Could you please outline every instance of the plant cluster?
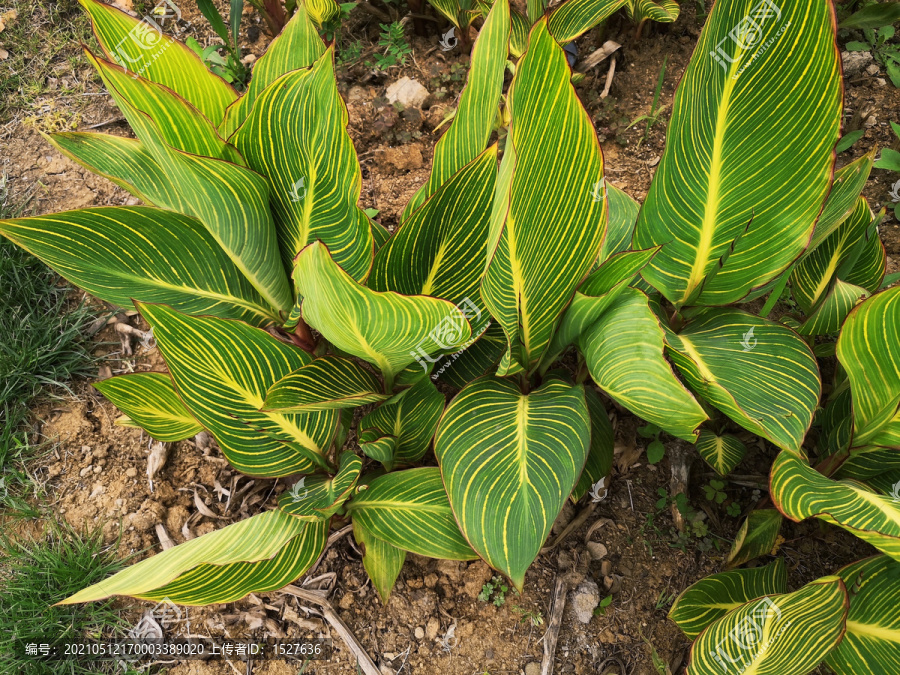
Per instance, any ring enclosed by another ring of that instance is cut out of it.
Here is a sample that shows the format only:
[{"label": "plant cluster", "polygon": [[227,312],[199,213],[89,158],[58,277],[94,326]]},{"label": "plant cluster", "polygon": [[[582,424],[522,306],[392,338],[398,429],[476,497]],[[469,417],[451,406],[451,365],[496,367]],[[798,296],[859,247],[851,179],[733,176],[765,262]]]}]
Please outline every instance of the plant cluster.
[{"label": "plant cluster", "polygon": [[[0,232],[108,303],[135,306],[151,326],[169,372],[126,374],[94,385],[126,414],[121,423],[139,426],[161,441],[179,441],[206,429],[235,470],[264,479],[303,475],[272,509],[154,556],[65,599],[72,604],[120,595],[190,604],[218,603],[282,587],[301,576],[324,550],[331,525],[350,521],[372,584],[386,601],[409,553],[454,560],[483,559],[518,591],[567,499],[577,502],[611,474],[613,433],[601,393],[696,452],[721,476],[729,474],[743,459],[742,428],[773,449],[769,499],[748,514],[729,555],[730,570],[699,582],[677,598],[669,615],[692,640],[689,674],[721,673],[723,665],[752,663],[758,672],[806,674],[824,660],[839,674],[895,671],[899,603],[900,545],[900,288],[884,288],[885,258],[876,216],[860,193],[874,162],[874,152],[834,171],[843,106],[834,14],[828,2],[721,0],[714,5],[673,101],[666,149],[643,205],[605,180],[601,145],[576,93],[562,43],[579,28],[554,31],[567,4],[534,22],[519,57],[509,48],[515,25],[506,0],[495,0],[481,30],[456,115],[436,147],[431,176],[405,207],[400,226],[391,234],[359,209],[360,170],[334,77],[333,57],[303,5],[261,59],[243,97],[206,68],[189,49],[165,37],[150,51],[138,21],[96,0],[83,0],[106,57],[87,53],[138,138],[86,133],[53,134],[53,146],[140,197],[148,206],[95,208],[0,222]],[[783,560],[750,569],[739,566],[775,551],[782,521],[812,518],[842,527],[882,552],[789,593]],[[696,538],[708,534],[683,495],[666,496],[684,513]],[[138,78],[109,60],[117,49],[146,62]],[[798,309],[775,320],[768,317],[788,285]],[[498,118],[505,129],[505,147],[490,143]],[[511,53],[516,72],[504,97],[504,73]],[[569,12],[570,27],[591,24]]]}]

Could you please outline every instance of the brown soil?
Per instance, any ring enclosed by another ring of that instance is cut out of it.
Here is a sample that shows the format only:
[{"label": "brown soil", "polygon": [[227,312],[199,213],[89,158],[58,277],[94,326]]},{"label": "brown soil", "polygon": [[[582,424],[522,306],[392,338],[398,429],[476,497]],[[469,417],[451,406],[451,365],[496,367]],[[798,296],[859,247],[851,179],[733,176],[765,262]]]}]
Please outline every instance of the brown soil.
[{"label": "brown soil", "polygon": [[[607,402],[617,416],[617,466],[609,496],[558,549],[541,555],[529,571],[522,597],[510,591],[501,607],[477,599],[492,572],[482,563],[460,564],[409,556],[387,608],[383,606],[369,583],[351,536],[331,546],[315,575],[333,574],[333,604],[384,673],[467,675],[484,672],[531,675],[541,656],[551,593],[557,573],[574,583],[592,578],[613,602],[585,626],[567,612],[560,635],[554,672],[652,675],[651,648],[655,648],[675,673],[686,660],[688,641],[665,616],[672,597],[696,580],[720,569],[740,519],[725,514],[725,508],[735,500],[746,513],[761,495],[748,487],[728,486],[729,500],[719,507],[704,499],[702,487],[712,476],[697,462],[690,501],[706,513],[710,534],[678,546],[669,509],[656,510],[657,490],[668,486],[668,459],[654,467],[645,463],[634,417]],[[109,542],[122,531],[120,554],[141,556],[159,550],[158,523],[177,544],[274,504],[283,484],[259,479],[226,509],[227,491],[252,482],[228,468],[214,444],[204,449],[189,441],[174,444],[151,489],[146,470],[150,439],[139,430],[114,425],[119,412],[86,383],[79,383],[76,397],[40,406],[35,414],[42,436],[59,442],[53,454],[33,468],[53,497],[55,510],[71,523],[101,526]],[[395,226],[405,202],[426,179],[437,136],[432,132],[458,97],[468,61],[459,48],[447,53],[437,50],[438,24],[425,22],[432,34],[411,39],[415,60],[383,76],[357,64],[340,70],[338,81],[350,111],[350,131],[363,165],[362,206],[378,208],[384,225]],[[608,63],[602,64],[577,87],[601,138],[609,180],[642,201],[662,152],[668,114],[664,114],[643,143],[644,124],[625,130],[632,119],[648,112],[663,59],[668,59],[661,103],[669,104],[701,30],[691,3],[683,3],[683,15],[673,27],[654,26],[636,43],[633,27],[623,16],[613,19],[602,36],[594,31],[577,43],[583,56],[611,38],[622,44],[610,97],[601,99]],[[15,118],[0,131],[4,149],[1,168],[20,195],[37,185],[33,210],[42,213],[98,205],[135,203],[126,192],[58,154],[35,130],[53,124],[53,92],[48,90],[45,109],[30,126]],[[226,605],[189,609],[192,634],[236,637],[322,634],[334,638],[335,656],[330,662],[311,665],[307,673],[356,673],[347,649],[323,621],[292,598],[273,592]],[[809,523],[785,526],[783,547],[793,589],[866,554],[866,545],[834,528]],[[842,165],[873,147],[891,145],[890,115],[900,109],[900,91],[864,73],[847,84],[845,130],[866,124],[866,136],[838,160]],[[81,130],[100,124],[106,133],[128,134],[127,127],[96,79],[81,75],[88,95],[66,103],[78,110]],[[107,355],[102,374],[164,369],[158,350],[137,347],[135,358],[122,355],[112,326],[100,333],[98,351]],[[397,111],[382,98],[387,85],[405,75],[421,81],[432,94],[423,111]],[[875,169],[864,191],[874,210],[889,202],[891,174]],[[762,481],[775,452],[762,446],[749,454],[737,471]],[[891,215],[880,226],[892,273],[900,260],[900,226]],[[171,668],[171,675],[207,675],[236,672],[227,662],[187,662]],[[355,10],[345,31],[354,38],[377,41],[377,22]],[[274,662],[253,664],[253,673],[295,674],[300,666]],[[607,518],[590,539],[605,545],[608,554],[592,560],[585,537],[588,527]],[[245,45],[245,53],[262,54],[269,38],[264,34]],[[123,601],[122,605],[136,622],[147,603]],[[189,7],[184,15],[203,36],[206,23]],[[221,519],[200,515],[195,495]],[[244,17],[243,34],[260,22],[252,12]],[[541,613],[545,623],[534,627],[526,615]],[[567,506],[556,529],[577,513]]]}]

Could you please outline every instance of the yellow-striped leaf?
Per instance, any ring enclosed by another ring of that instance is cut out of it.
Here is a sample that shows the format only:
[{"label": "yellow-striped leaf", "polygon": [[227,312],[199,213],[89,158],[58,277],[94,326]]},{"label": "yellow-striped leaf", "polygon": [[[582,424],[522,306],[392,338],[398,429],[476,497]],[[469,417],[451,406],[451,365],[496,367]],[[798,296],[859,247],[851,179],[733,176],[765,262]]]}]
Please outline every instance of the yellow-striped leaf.
[{"label": "yellow-striped leaf", "polygon": [[495,369],[506,349],[506,337],[498,323],[494,322],[488,325],[475,342],[471,344],[462,351],[451,355],[447,355],[435,365],[434,372],[431,379],[438,379],[456,388],[461,388],[473,380],[487,374]]},{"label": "yellow-striped leaf", "polygon": [[[203,428],[192,415],[178,396],[170,377],[163,373],[149,372],[151,373],[136,373],[110,378],[93,384],[99,391],[127,416],[128,426],[137,426],[147,431],[150,436],[160,441],[169,442],[179,441],[197,435]],[[120,418],[116,423],[122,423]]]},{"label": "yellow-striped leaf", "polygon": [[359,447],[365,455],[381,463],[387,472],[394,469],[394,458],[396,451],[398,440],[396,436],[390,435],[385,435],[377,429],[365,429],[358,432],[358,439]]},{"label": "yellow-striped leaf", "polygon": [[822,299],[814,313],[795,329],[797,333],[804,336],[816,336],[837,333],[853,308],[870,295],[869,291],[864,288],[847,283],[839,279],[835,279],[832,288]]},{"label": "yellow-striped leaf", "polygon": [[314,360],[279,380],[268,391],[262,408],[267,411],[300,412],[356,407],[385,400],[391,395],[382,393],[381,383],[375,375],[350,359],[328,355]]},{"label": "yellow-striped leaf", "polygon": [[607,19],[626,4],[626,0],[568,0],[555,8],[551,13],[549,19],[549,28],[550,32],[560,44],[570,42]]},{"label": "yellow-striped leaf", "polygon": [[675,436],[693,442],[697,435],[697,427],[708,418],[702,407],[683,386],[664,357],[664,332],[645,295],[636,289],[626,287],[601,319],[579,337],[578,344],[594,382],[613,399],[643,419],[659,426]]},{"label": "yellow-striped leaf", "polygon": [[376,537],[363,526],[358,519],[353,522],[353,531],[356,541],[363,549],[363,565],[381,599],[383,604],[387,605],[393,587],[405,561],[406,552]]},{"label": "yellow-striped leaf", "polygon": [[604,187],[608,208],[608,223],[606,237],[603,243],[598,261],[601,264],[614,255],[630,248],[635,226],[640,209],[640,205],[625,192],[605,180]]},{"label": "yellow-striped leaf", "polygon": [[711,624],[693,643],[686,675],[721,675],[728,672],[761,675],[808,675],[842,638],[849,603],[846,586],[838,576],[819,578],[795,592],[782,595],[766,596],[742,605]]},{"label": "yellow-striped leaf", "polygon": [[300,6],[305,5],[310,17],[317,26],[321,27],[326,23],[332,21],[340,16],[340,8],[335,0],[307,0]]},{"label": "yellow-striped leaf", "polygon": [[164,34],[151,15],[147,15],[141,20],[134,18],[118,9],[97,0],[79,0],[90,15],[94,34],[107,56],[131,72],[144,78],[168,87],[190,102],[212,122],[217,124],[224,116],[226,107],[237,99],[237,94],[229,84],[209,71],[197,55],[183,44]]},{"label": "yellow-striped leaf", "polygon": [[774,553],[783,518],[777,509],[754,509],[741,525],[727,559],[727,568],[736,567],[761,556]]},{"label": "yellow-striped leaf", "polygon": [[515,9],[511,7],[510,16],[510,31],[509,54],[513,59],[518,59],[525,51],[527,47],[528,36],[531,24],[525,16]]},{"label": "yellow-striped leaf", "polygon": [[335,263],[324,243],[316,242],[303,249],[297,257],[294,275],[298,296],[302,298],[302,313],[305,320],[337,348],[378,366],[386,378],[386,392],[391,389],[394,376],[411,363],[439,350],[459,347],[471,338],[471,329],[462,311],[450,302],[425,296],[406,296],[391,292],[380,293],[360,285]]},{"label": "yellow-striped leaf", "polygon": [[582,384],[573,386],[553,378],[529,394],[524,394],[510,381],[485,376],[464,388],[450,404],[440,422],[435,441],[435,451],[453,511],[469,543],[489,565],[507,575],[518,590],[522,588],[526,571],[536,557],[565,501],[574,487],[589,454],[591,427]]},{"label": "yellow-striped leaf", "polygon": [[813,470],[804,460],[790,452],[781,451],[772,465],[770,482],[770,494],[774,503],[782,514],[796,522],[812,517],[816,517],[845,529],[895,559],[900,561],[900,501],[870,491],[856,481],[834,481]]},{"label": "yellow-striped leaf", "polygon": [[305,3],[299,3],[295,12],[282,31],[269,45],[266,51],[254,65],[252,77],[245,93],[228,108],[220,128],[223,137],[229,138],[245,120],[262,92],[277,79],[289,72],[310,66],[325,53],[325,46],[309,16]]},{"label": "yellow-striped leaf", "polygon": [[805,253],[801,256],[801,260],[807,257],[814,251],[854,212],[861,192],[867,181],[871,171],[877,149],[873,148],[870,152],[838,170],[835,171],[834,178],[829,194],[815,227],[813,235]]},{"label": "yellow-striped leaf", "polygon": [[119,306],[129,306],[132,300],[168,304],[182,312],[193,314],[207,314],[244,321],[261,326],[279,321],[276,311],[266,303],[198,220],[176,213],[148,207],[98,207],[38,217],[0,221],[0,233],[38,257],[71,282],[103,300]]},{"label": "yellow-striped leaf", "polygon": [[438,467],[423,467],[388,473],[376,478],[350,501],[347,508],[355,523],[359,523],[374,536],[398,548],[432,558],[459,560],[471,560],[478,557],[466,542],[454,519]]},{"label": "yellow-striped leaf", "polygon": [[727,434],[719,435],[707,430],[701,430],[696,445],[698,452],[703,459],[723,477],[732,471],[743,458],[747,449],[737,437]]},{"label": "yellow-striped leaf", "polygon": [[183,213],[190,213],[188,200],[184,199],[168,174],[162,169],[148,150],[139,140],[106,134],[82,132],[64,132],[44,136],[48,141],[61,152],[92,172],[103,176],[148,204]]},{"label": "yellow-striped leaf", "polygon": [[783,558],[778,558],[770,564],[750,569],[733,570],[711,575],[691,585],[676,598],[667,617],[675,622],[688,638],[695,639],[705,628],[731,611],[755,599],[787,592],[787,573]]},{"label": "yellow-striped leaf", "polygon": [[369,287],[379,292],[394,291],[407,295],[426,295],[451,301],[465,311],[475,330],[488,320],[479,292],[479,285],[487,260],[486,248],[490,216],[497,171],[497,146],[493,145],[442,184],[400,227],[376,255],[368,282]]},{"label": "yellow-striped leaf", "polygon": [[502,375],[518,367],[534,371],[548,347],[559,317],[598,257],[606,226],[606,200],[595,200],[594,194],[603,176],[603,160],[594,129],[570,82],[571,73],[563,50],[549,34],[545,17],[532,30],[528,50],[518,64],[508,97],[511,119],[506,151],[513,165],[501,166],[499,185],[504,186],[504,168],[511,172],[508,194],[500,198],[494,205],[509,203],[496,246],[491,248],[491,260],[481,286],[483,300],[508,335],[509,353],[501,365]]},{"label": "yellow-striped leaf", "polygon": [[354,452],[346,451],[341,454],[339,470],[334,476],[319,474],[301,477],[290,490],[283,493],[279,499],[279,508],[293,516],[306,520],[320,520],[330,518],[350,496],[357,483],[362,465],[362,461]]},{"label": "yellow-striped leaf", "polygon": [[671,23],[678,19],[680,12],[680,5],[674,0],[628,0],[626,6],[629,16],[637,23],[649,20],[660,23]]},{"label": "yellow-striped leaf", "polygon": [[[191,540],[141,561],[110,578],[82,590],[58,604],[69,604],[103,599],[117,594],[150,599],[167,597],[174,603],[198,605],[237,600],[250,592],[274,590],[297,578],[318,556],[324,547],[327,522],[308,523],[276,509],[241,521]],[[164,588],[170,594],[158,594]]]},{"label": "yellow-striped leaf", "polygon": [[151,326],[181,398],[194,416],[215,437],[225,456],[234,467],[249,475],[272,477],[309,472],[316,466],[326,467],[325,455],[336,431],[339,413],[335,410],[305,413],[260,412],[267,392],[272,385],[286,375],[311,361],[309,354],[277,339],[265,331],[239,322],[185,316],[163,305],[136,303],[143,316]]},{"label": "yellow-striped leaf", "polygon": [[[700,41],[675,95],[666,148],[635,228],[635,248],[665,245],[642,275],[676,305],[721,305],[734,302],[778,276],[805,249],[831,181],[834,161],[833,148],[839,134],[842,92],[832,7],[824,2],[785,0],[775,3],[752,0],[722,0],[715,3],[702,32]],[[774,128],[778,128],[779,143],[769,142]],[[723,268],[718,265],[734,245]]]},{"label": "yellow-striped leaf", "polygon": [[247,119],[232,137],[232,141],[246,158],[250,167],[267,178],[282,256],[288,266],[304,246],[318,240],[326,244],[334,259],[350,276],[359,281],[365,280],[372,262],[373,240],[368,218],[358,204],[361,186],[361,173],[355,150],[347,132],[348,112],[338,93],[333,68],[333,47],[309,69],[291,72],[280,78],[261,93]]},{"label": "yellow-striped leaf", "polygon": [[816,360],[806,343],[795,333],[785,326],[736,309],[717,309],[711,308],[696,316],[677,336],[668,335],[669,354],[691,389],[746,429],[769,440],[779,447],[798,452],[812,420],[819,398],[821,386]]},{"label": "yellow-striped leaf", "polygon": [[614,444],[614,433],[606,411],[599,396],[593,387],[587,386],[584,391],[587,407],[590,419],[591,434],[589,451],[584,468],[570,496],[571,502],[576,503],[600,480],[609,476],[612,467]]},{"label": "yellow-striped leaf", "polygon": [[506,65],[510,32],[510,10],[508,0],[495,0],[484,24],[472,49],[471,62],[467,83],[461,93],[455,116],[449,128],[435,146],[432,170],[428,180],[415,194],[404,209],[403,220],[407,219],[424,201],[461,169],[483,153],[493,130],[500,102]]},{"label": "yellow-striped leaf", "polygon": [[856,562],[841,569],[836,574],[842,578],[850,593],[850,604],[844,638],[826,658],[825,663],[838,675],[858,675],[864,673],[900,673],[900,603],[896,602],[900,594],[900,563],[887,556],[881,555]]}]

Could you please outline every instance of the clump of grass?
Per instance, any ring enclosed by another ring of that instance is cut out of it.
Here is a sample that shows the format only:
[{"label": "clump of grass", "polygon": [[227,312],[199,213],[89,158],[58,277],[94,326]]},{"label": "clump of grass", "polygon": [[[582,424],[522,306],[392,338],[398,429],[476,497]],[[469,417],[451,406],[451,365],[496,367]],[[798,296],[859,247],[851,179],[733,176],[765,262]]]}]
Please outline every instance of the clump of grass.
[{"label": "clump of grass", "polygon": [[39,661],[21,656],[21,645],[29,643],[57,644],[64,641],[85,641],[91,639],[111,639],[122,634],[126,624],[109,601],[87,605],[53,605],[89,585],[100,581],[121,569],[124,562],[116,559],[115,546],[104,546],[101,529],[79,532],[67,524],[49,520],[43,536],[14,538],[8,533],[0,533],[0,578],[4,589],[0,596],[0,672],[24,675],[75,675],[111,672],[115,662],[92,663],[78,660]]},{"label": "clump of grass", "polygon": [[[21,464],[33,451],[26,428],[32,402],[42,390],[48,387],[66,388],[66,383],[75,377],[89,375],[95,360],[89,353],[85,330],[93,316],[84,304],[71,309],[69,299],[70,288],[60,284],[60,278],[41,262],[7,240],[0,238],[0,505],[11,505],[11,495],[21,492],[21,486],[28,481]],[[5,179],[0,179],[0,219],[16,217],[22,214],[23,206],[15,208],[9,205]]]}]

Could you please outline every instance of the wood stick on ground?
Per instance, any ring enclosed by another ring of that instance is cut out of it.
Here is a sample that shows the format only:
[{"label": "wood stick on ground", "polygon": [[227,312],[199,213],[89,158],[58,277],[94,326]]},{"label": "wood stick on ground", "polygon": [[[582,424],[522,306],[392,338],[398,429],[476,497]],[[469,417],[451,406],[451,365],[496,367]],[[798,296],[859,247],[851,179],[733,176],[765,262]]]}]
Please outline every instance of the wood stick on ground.
[{"label": "wood stick on ground", "polygon": [[608,72],[606,81],[603,92],[601,94],[600,98],[606,98],[609,94],[612,85],[615,69],[617,55],[613,54]]},{"label": "wood stick on ground", "polygon": [[541,669],[541,675],[552,675],[555,653],[566,601],[568,587],[562,576],[558,574],[551,602],[550,617],[547,630],[544,637],[544,654]]},{"label": "wood stick on ground", "polygon": [[[691,465],[691,449],[681,442],[678,442],[669,446],[667,450],[671,468],[671,473],[669,489],[670,495],[673,500],[677,494],[682,493],[686,494],[689,482]],[[674,500],[670,507],[674,523],[679,532],[683,532],[685,527],[685,521]]]},{"label": "wood stick on ground", "polygon": [[586,72],[608,58],[622,46],[618,43],[611,40],[604,42],[602,47],[589,54],[584,60],[578,70],[581,72]]},{"label": "wood stick on ground", "polygon": [[335,611],[333,607],[323,594],[291,585],[282,588],[282,592],[319,606],[325,619],[339,635],[357,659],[357,663],[365,675],[382,675],[380,670],[376,666],[352,632]]}]

